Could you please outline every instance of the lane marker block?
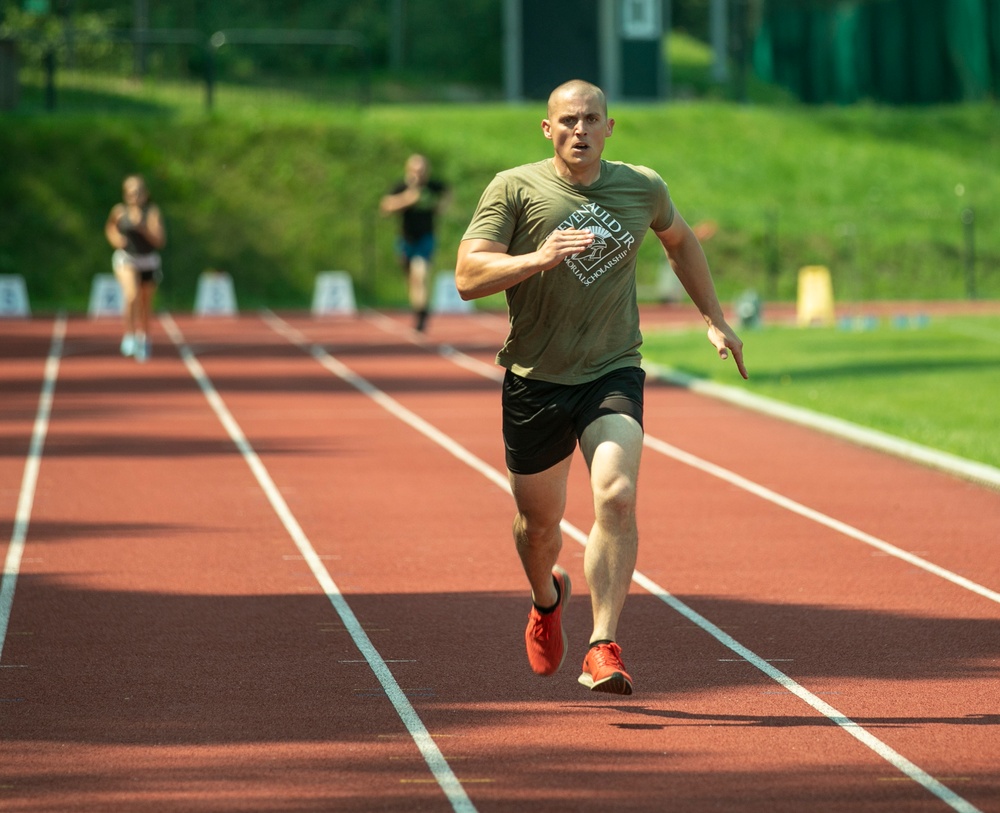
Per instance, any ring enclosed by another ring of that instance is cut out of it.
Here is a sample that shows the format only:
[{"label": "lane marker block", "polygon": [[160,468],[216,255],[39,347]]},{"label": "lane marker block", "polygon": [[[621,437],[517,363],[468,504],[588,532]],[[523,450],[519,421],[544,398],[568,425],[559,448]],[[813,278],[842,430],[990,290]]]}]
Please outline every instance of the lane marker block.
[{"label": "lane marker block", "polygon": [[797,322],[800,327],[815,325],[832,326],[835,321],[834,299],[830,270],[824,266],[806,266],[800,269],[798,276],[797,307]]},{"label": "lane marker block", "polygon": [[229,316],[236,315],[238,311],[232,277],[229,273],[218,271],[205,271],[199,276],[194,309],[195,314],[201,316]]},{"label": "lane marker block", "polygon": [[312,305],[312,312],[314,316],[329,315],[354,315],[357,311],[352,278],[346,271],[326,271],[318,274],[315,281]]},{"label": "lane marker block", "polygon": [[93,278],[91,288],[88,310],[88,315],[92,318],[105,317],[109,316],[120,317],[124,307],[124,299],[121,287],[113,274],[96,274]]},{"label": "lane marker block", "polygon": [[0,274],[0,317],[30,317],[30,310],[26,286],[23,276],[18,274]]},{"label": "lane marker block", "polygon": [[454,273],[449,271],[443,271],[436,274],[433,287],[431,309],[435,313],[470,313],[474,311],[474,303],[462,299],[457,290]]}]

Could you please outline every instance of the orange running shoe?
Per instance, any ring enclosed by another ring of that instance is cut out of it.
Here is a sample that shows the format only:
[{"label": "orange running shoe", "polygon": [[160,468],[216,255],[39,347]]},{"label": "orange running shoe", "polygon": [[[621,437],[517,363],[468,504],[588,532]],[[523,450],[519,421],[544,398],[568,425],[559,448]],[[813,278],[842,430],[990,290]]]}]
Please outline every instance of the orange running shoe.
[{"label": "orange running shoe", "polygon": [[562,612],[570,597],[571,591],[571,583],[567,572],[558,565],[553,568],[553,576],[559,588],[560,597],[556,608],[550,613],[540,613],[533,605],[530,612],[525,637],[528,659],[532,670],[538,675],[549,676],[558,671],[565,657],[567,646],[567,639],[561,623]]},{"label": "orange running shoe", "polygon": [[590,648],[583,663],[583,672],[577,681],[594,691],[623,695],[631,695],[633,690],[631,678],[626,671],[620,657],[621,649],[615,642],[595,645]]}]

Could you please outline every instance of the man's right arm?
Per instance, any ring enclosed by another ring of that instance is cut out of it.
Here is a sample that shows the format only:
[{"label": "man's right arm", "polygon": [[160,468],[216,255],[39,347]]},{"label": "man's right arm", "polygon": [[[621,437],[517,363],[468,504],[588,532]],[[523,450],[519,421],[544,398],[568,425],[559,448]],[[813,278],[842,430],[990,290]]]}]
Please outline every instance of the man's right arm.
[{"label": "man's right arm", "polygon": [[120,249],[124,249],[127,244],[126,238],[121,233],[117,226],[117,222],[123,213],[123,207],[119,204],[112,208],[106,221],[104,230],[107,239],[113,248]]},{"label": "man's right arm", "polygon": [[509,255],[507,244],[478,238],[463,240],[459,245],[456,269],[456,287],[462,299],[468,300],[480,298],[503,291],[537,273],[554,267],[566,258],[583,250],[593,242],[593,233],[587,230],[566,229],[554,231],[537,251],[520,255]]},{"label": "man's right arm", "polygon": [[380,210],[383,215],[387,215],[402,211],[418,202],[420,197],[420,191],[418,187],[408,187],[400,191],[383,196],[380,201]]}]

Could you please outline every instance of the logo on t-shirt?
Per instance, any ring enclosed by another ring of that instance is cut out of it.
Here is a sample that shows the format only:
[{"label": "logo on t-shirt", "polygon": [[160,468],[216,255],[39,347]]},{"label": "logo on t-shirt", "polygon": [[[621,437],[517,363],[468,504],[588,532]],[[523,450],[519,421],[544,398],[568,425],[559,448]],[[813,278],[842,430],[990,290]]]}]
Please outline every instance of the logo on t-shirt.
[{"label": "logo on t-shirt", "polygon": [[559,225],[559,229],[572,228],[591,231],[594,236],[594,242],[585,250],[566,259],[565,263],[583,285],[588,286],[626,259],[636,242],[634,236],[603,208],[593,203],[589,203],[575,211]]}]

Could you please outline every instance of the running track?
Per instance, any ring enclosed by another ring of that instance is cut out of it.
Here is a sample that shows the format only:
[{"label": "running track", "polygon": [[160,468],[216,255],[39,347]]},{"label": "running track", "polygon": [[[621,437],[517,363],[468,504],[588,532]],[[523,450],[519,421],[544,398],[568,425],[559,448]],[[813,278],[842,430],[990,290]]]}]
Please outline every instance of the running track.
[{"label": "running track", "polygon": [[501,316],[440,316],[420,341],[402,316],[370,314],[348,319],[264,314],[227,318],[164,317],[156,332],[154,358],[144,366],[119,357],[115,320],[37,318],[0,324],[0,530],[7,549],[0,609],[0,807],[5,811],[742,811],[1000,811],[1000,553],[1000,494],[989,488],[669,385],[649,383],[640,504],[641,556],[619,638],[637,693],[626,698],[590,694],[575,682],[590,628],[580,540],[593,519],[582,461],[573,467],[562,560],[576,583],[566,619],[572,647],[562,672],[546,680],[531,675],[522,650],[527,594],[509,534],[512,506],[502,473],[498,385],[492,359],[505,327]]}]

